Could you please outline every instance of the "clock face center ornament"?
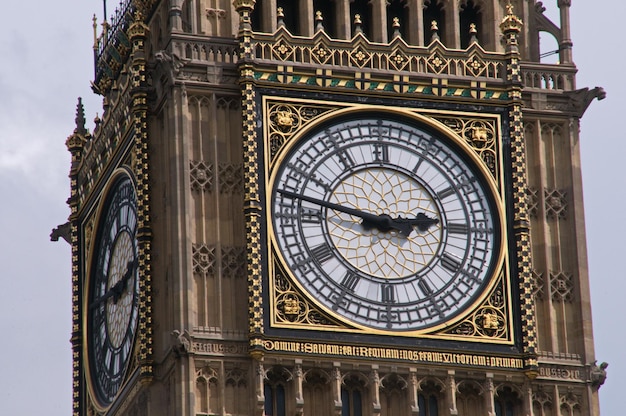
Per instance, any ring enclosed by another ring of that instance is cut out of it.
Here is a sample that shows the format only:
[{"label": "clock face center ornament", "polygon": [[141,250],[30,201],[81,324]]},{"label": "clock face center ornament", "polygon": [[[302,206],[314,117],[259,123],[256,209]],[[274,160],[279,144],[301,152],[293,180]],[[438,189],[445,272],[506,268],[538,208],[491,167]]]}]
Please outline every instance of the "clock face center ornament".
[{"label": "clock face center ornament", "polygon": [[106,326],[110,342],[112,347],[117,349],[121,346],[123,341],[132,316],[131,312],[133,305],[133,293],[134,275],[132,265],[134,256],[132,239],[128,232],[121,232],[117,238],[110,261],[108,283],[107,291],[113,289],[116,294],[107,300],[106,309]]},{"label": "clock face center ornament", "polygon": [[386,168],[376,167],[355,172],[342,179],[334,189],[329,199],[332,203],[379,215],[382,224],[372,224],[353,215],[329,209],[326,212],[325,221],[331,241],[339,254],[356,269],[375,277],[383,279],[393,279],[406,277],[417,273],[430,263],[439,250],[442,229],[439,223],[434,223],[425,231],[413,230],[409,235],[405,235],[399,230],[392,227],[393,220],[399,218],[413,218],[418,213],[427,213],[430,218],[438,218],[440,214],[434,201],[425,188],[416,180],[402,173]]}]

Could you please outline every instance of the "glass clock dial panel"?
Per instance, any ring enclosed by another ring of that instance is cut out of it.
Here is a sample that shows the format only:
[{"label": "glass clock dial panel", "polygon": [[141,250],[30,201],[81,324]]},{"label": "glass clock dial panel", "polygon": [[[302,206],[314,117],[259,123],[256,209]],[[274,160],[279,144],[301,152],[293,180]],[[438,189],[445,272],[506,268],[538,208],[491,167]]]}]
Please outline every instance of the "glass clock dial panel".
[{"label": "glass clock dial panel", "polygon": [[285,151],[270,181],[272,226],[275,247],[290,274],[309,297],[329,312],[337,314],[357,325],[387,331],[415,331],[445,322],[472,303],[488,284],[499,250],[499,219],[493,194],[475,161],[464,153],[450,138],[434,134],[416,124],[392,118],[365,117],[328,124],[299,139]]},{"label": "glass clock dial panel", "polygon": [[136,199],[134,187],[130,179],[125,178],[118,182],[107,204],[99,231],[92,271],[89,307],[89,357],[91,376],[98,400],[103,405],[110,405],[122,385],[131,355],[137,328],[139,283],[137,269],[137,245],[136,241],[137,225]]}]

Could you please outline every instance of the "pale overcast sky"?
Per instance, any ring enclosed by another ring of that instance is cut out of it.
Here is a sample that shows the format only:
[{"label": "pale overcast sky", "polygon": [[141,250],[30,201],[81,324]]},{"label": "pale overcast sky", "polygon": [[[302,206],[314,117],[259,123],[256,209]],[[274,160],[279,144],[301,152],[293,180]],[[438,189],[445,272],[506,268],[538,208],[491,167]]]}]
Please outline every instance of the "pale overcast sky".
[{"label": "pale overcast sky", "polygon": [[[92,14],[102,17],[102,0],[57,0],[53,1],[3,1],[0,24],[0,202],[0,329],[3,339],[0,343],[0,415],[27,416],[38,414],[65,416],[71,414],[71,353],[69,340],[71,315],[70,246],[62,241],[54,243],[49,241],[50,230],[67,219],[69,212],[66,201],[69,195],[68,173],[71,159],[64,142],[73,129],[77,96],[83,96],[90,129],[96,113],[101,114],[101,99],[91,93],[89,84],[93,77],[93,43]],[[626,300],[626,278],[622,260],[626,257],[626,220],[623,212],[626,205],[626,141],[624,137],[624,99],[626,92],[623,71],[626,61],[623,50],[623,19],[626,14],[626,2],[622,0],[572,0],[573,54],[579,70],[577,87],[603,86],[608,95],[606,100],[592,103],[582,122],[581,145],[585,192],[585,205],[596,351],[598,362],[609,361],[608,380],[600,390],[602,416],[623,415],[622,383],[626,375],[624,320]],[[556,15],[556,0],[543,0],[551,15]],[[111,10],[118,1],[109,1]]]}]

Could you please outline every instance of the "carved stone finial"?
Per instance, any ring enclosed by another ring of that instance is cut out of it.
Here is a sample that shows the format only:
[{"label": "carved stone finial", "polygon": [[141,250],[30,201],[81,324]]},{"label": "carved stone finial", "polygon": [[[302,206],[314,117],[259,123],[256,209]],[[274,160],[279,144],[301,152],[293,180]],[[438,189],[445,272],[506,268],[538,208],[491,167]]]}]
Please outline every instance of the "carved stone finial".
[{"label": "carved stone finial", "polygon": [[476,43],[478,42],[477,35],[477,28],[475,23],[471,23],[470,26],[469,30],[470,38],[470,44],[472,43]]},{"label": "carved stone finial", "polygon": [[505,52],[512,54],[519,54],[518,41],[518,37],[521,31],[523,24],[522,20],[514,14],[513,6],[509,0],[507,6],[507,14],[501,22],[500,24],[500,28],[504,36],[505,44]]},{"label": "carved stone finial", "polygon": [[393,20],[392,26],[393,30],[393,38],[399,37],[401,36],[400,29],[400,21],[398,17],[394,17]]},{"label": "carved stone finial", "polygon": [[431,38],[431,42],[440,39],[438,33],[438,24],[436,20],[433,20],[431,23],[431,30],[432,34]]},{"label": "carved stone finial", "polygon": [[315,13],[316,31],[322,31],[324,30],[323,23],[324,18],[323,20],[322,12],[318,10]]},{"label": "carved stone finial", "polygon": [[284,17],[285,17],[284,13],[284,9],[282,7],[278,7],[277,10],[277,23],[278,27],[283,27],[285,26],[284,21]]},{"label": "carved stone finial", "polygon": [[359,14],[355,14],[354,19],[355,31],[354,29],[355,35],[361,33],[362,33],[362,26],[361,15]]},{"label": "carved stone finial", "polygon": [[98,45],[97,24],[97,18],[95,14],[94,14],[92,19],[93,23],[94,44],[94,49],[96,49]]},{"label": "carved stone finial", "polygon": [[523,25],[522,21],[514,12],[514,8],[510,1],[506,4],[507,14],[504,18],[500,24],[501,31],[505,34],[511,32],[519,33]]},{"label": "carved stone finial", "polygon": [[543,14],[546,10],[547,9],[543,6],[543,2],[540,1],[535,4],[535,11],[539,14]]}]

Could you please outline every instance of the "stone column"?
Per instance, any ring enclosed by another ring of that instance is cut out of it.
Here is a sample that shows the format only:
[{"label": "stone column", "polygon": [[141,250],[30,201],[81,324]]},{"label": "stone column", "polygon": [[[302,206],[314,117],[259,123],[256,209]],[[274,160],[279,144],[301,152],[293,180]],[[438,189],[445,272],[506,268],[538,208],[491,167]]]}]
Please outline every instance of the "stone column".
[{"label": "stone column", "polygon": [[493,382],[493,373],[486,373],[486,379],[484,383],[484,399],[485,409],[487,413],[487,416],[495,416],[495,407],[494,398],[495,390]]},{"label": "stone column", "polygon": [[170,0],[169,7],[169,13],[170,25],[172,28],[172,32],[183,32],[182,25],[182,8],[181,6],[182,0]]},{"label": "stone column", "polygon": [[[313,36],[315,29],[315,21],[314,23],[315,12],[312,0],[290,0],[293,1],[299,1],[299,26],[300,34],[304,36]],[[330,16],[324,16],[324,18],[330,18]]]},{"label": "stone column", "polygon": [[[352,38],[351,28],[352,20],[352,16],[350,16],[350,6],[349,2],[341,0],[333,0],[335,5],[335,22],[334,20],[336,37],[340,39],[345,39],[347,40]],[[324,16],[325,20],[331,18],[330,16]]]},{"label": "stone column", "polygon": [[294,376],[293,380],[295,393],[295,397],[296,415],[302,415],[303,413],[304,402],[303,393],[303,382],[302,359],[295,359],[296,364],[294,370]]},{"label": "stone column", "polygon": [[409,371],[410,375],[409,376],[409,402],[410,406],[411,416],[415,416],[419,415],[419,401],[418,397],[419,391],[419,386],[417,380],[416,368],[410,368]]},{"label": "stone column", "polygon": [[[461,47],[460,42],[461,37],[460,30],[460,9],[458,1],[453,1],[444,5],[445,19],[445,27],[440,26],[440,30],[443,30],[445,35],[443,42],[448,48],[453,48],[458,49]],[[437,22],[441,25],[442,22]]]},{"label": "stone column", "polygon": [[371,21],[366,23],[371,27],[371,41],[383,43],[388,43],[387,24],[387,13],[386,0],[369,0],[369,2],[371,9],[370,17]]},{"label": "stone column", "polygon": [[569,64],[573,63],[572,48],[573,44],[571,38],[569,10],[571,6],[571,0],[558,0],[558,6],[560,10],[561,32],[561,37],[559,45],[560,51],[560,64]]},{"label": "stone column", "polygon": [[343,403],[342,402],[341,392],[342,376],[339,362],[333,362],[332,382],[332,397],[334,405],[334,414],[337,416],[341,416],[342,407]]},{"label": "stone column", "polygon": [[380,380],[378,370],[378,365],[372,365],[372,371],[370,377],[371,388],[372,406],[372,411],[374,415],[379,415],[381,410],[380,397]]},{"label": "stone column", "polygon": [[458,415],[458,411],[456,405],[456,391],[455,370],[448,370],[448,374],[446,382],[446,404],[449,411],[450,416],[454,416]]}]

